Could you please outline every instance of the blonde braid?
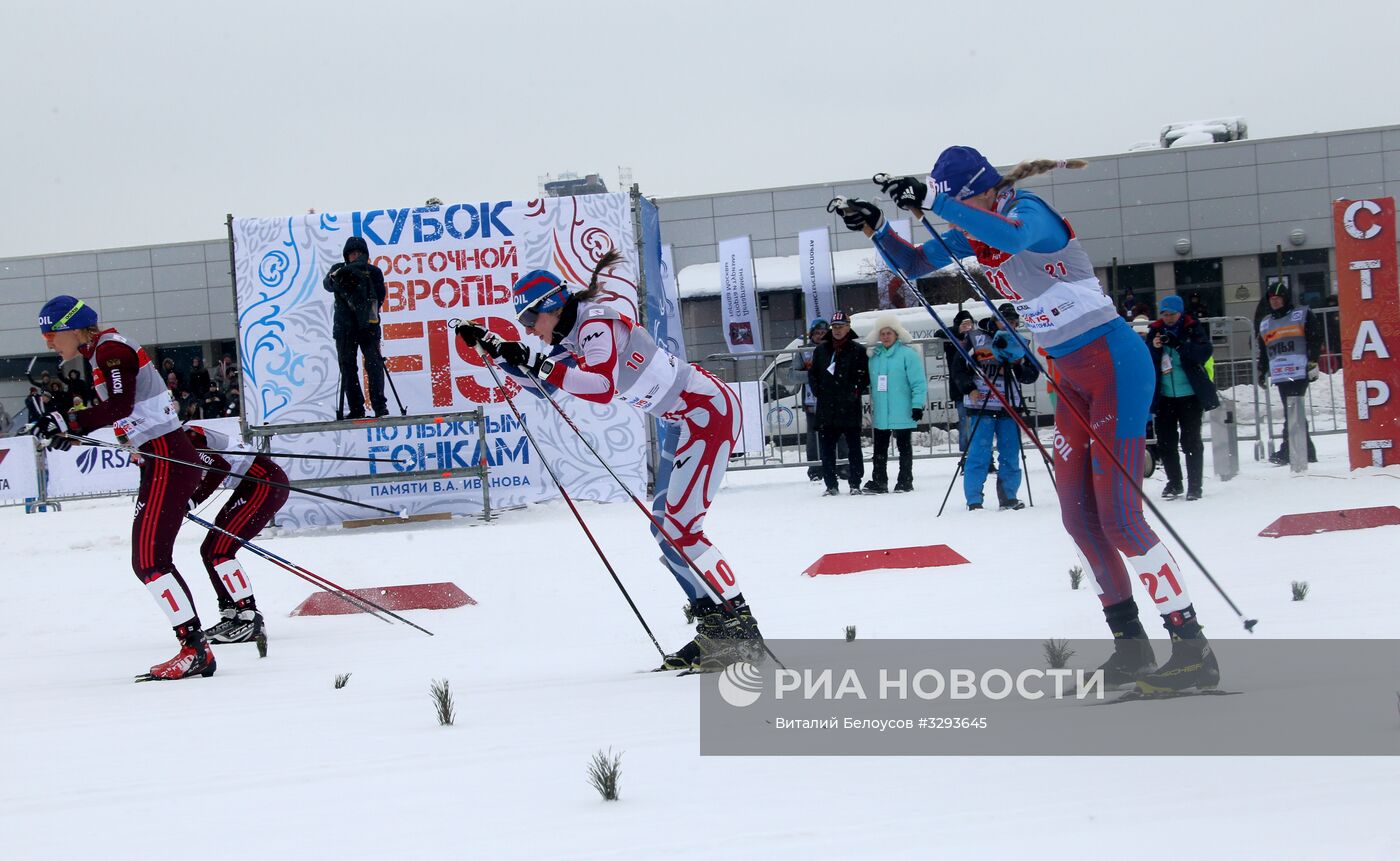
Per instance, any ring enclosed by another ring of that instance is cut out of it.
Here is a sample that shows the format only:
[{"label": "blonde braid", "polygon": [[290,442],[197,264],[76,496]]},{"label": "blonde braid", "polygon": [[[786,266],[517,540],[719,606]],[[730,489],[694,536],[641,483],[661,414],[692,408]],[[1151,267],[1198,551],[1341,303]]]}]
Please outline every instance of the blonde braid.
[{"label": "blonde braid", "polygon": [[1087,166],[1088,162],[1081,159],[1060,160],[1038,159],[1023,161],[1007,172],[996,186],[998,190],[1008,187],[1021,180],[1048,172],[1058,168],[1080,169]]}]

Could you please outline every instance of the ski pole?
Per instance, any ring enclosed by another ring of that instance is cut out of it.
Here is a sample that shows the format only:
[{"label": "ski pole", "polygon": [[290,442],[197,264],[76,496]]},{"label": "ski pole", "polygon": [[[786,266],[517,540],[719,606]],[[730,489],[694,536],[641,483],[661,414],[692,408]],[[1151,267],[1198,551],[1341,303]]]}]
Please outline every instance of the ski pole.
[{"label": "ski pole", "polygon": [[[575,424],[532,369],[526,367],[521,369],[570,428],[649,521],[657,532],[719,600],[720,605],[731,618],[736,615],[732,602],[721,594],[708,577],[666,532],[663,525],[648,507],[632,492]],[[764,650],[780,668],[787,669],[764,641],[759,640]]]},{"label": "ski pole", "polygon": [[392,375],[387,367],[387,363],[381,357],[381,362],[383,365],[383,371],[391,391],[400,410],[401,416],[407,416],[407,409],[403,404],[397,392]]},{"label": "ski pole", "polygon": [[145,458],[150,458],[209,471],[295,492],[329,501],[351,505],[383,513],[402,519],[408,519],[405,510],[394,511],[367,503],[337,497],[250,475],[238,475],[230,471],[209,465],[193,463],[176,458],[141,451],[134,447],[117,443],[111,443],[81,434],[69,433],[63,434],[69,438],[92,445],[126,452]]},{"label": "ski pole", "polygon": [[1137,492],[1140,500],[1158,519],[1164,527],[1243,623],[1245,630],[1251,633],[1258,620],[1247,618],[1191,548],[1146,494],[1142,491],[1141,478],[1135,479],[1074,401],[1066,396],[1058,381],[1051,377],[1023,339],[1009,325],[990,298],[948,246],[945,240],[933,227],[922,209],[915,209],[911,211],[953,261],[962,277],[974,293],[1007,328],[1023,349],[1028,360],[1034,362],[1041,373],[1046,375],[1049,385],[1054,388],[1059,397],[1059,401],[1087,432],[1092,440],[1117,470]]},{"label": "ski pole", "polygon": [[390,624],[389,620],[377,614],[383,613],[431,636],[432,632],[386,608],[272,552],[255,544],[250,540],[230,532],[191,513],[187,513],[186,518],[212,531],[216,531],[231,538],[261,557],[277,565],[328,592],[335,595],[358,609]]},{"label": "ski pole", "polygon": [[609,561],[549,462],[544,456],[516,405],[512,396],[507,391],[490,356],[485,353],[478,344],[474,348],[491,375],[494,383],[512,412],[533,449],[595,551],[664,662],[667,655]]},{"label": "ski pole", "polygon": [[364,462],[380,464],[399,465],[400,461],[396,459],[388,459],[369,457],[307,454],[250,450],[246,451],[234,451],[203,448],[195,449],[200,452],[225,456],[237,456],[245,454],[251,454],[278,458],[343,462]]}]

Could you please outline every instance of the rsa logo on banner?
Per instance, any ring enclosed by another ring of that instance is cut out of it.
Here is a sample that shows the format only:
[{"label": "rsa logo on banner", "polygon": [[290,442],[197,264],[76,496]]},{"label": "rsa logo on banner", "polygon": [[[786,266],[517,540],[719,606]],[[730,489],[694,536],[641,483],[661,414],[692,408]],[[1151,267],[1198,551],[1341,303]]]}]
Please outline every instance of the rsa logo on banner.
[{"label": "rsa logo on banner", "polygon": [[94,469],[123,469],[131,464],[130,456],[126,451],[94,447],[87,447],[78,454],[76,461],[80,473],[84,475],[92,473]]},{"label": "rsa logo on banner", "polygon": [[1386,197],[1360,200],[1336,200],[1333,209],[1345,388],[1347,408],[1350,468],[1400,464],[1400,452],[1395,451],[1400,432],[1400,360],[1392,356],[1389,343],[1400,343],[1400,281],[1397,277],[1397,244],[1395,199]]}]

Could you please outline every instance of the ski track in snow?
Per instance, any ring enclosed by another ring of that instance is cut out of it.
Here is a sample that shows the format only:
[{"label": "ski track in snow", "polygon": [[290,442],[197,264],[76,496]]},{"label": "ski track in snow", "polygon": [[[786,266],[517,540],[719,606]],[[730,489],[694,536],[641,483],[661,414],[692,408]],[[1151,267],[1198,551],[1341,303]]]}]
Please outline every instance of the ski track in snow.
[{"label": "ski track in snow", "polygon": [[[57,515],[0,510],[8,575],[0,608],[0,858],[147,858],[174,851],[234,851],[257,858],[637,858],[990,857],[1085,858],[1107,847],[1129,847],[1133,857],[1397,857],[1400,761],[1384,758],[1159,757],[701,758],[698,754],[698,679],[643,673],[658,657],[561,502],[505,512],[497,522],[263,536],[268,548],[346,587],[452,580],[481,603],[450,611],[409,613],[436,637],[361,616],[290,618],[312,587],[244,552],[269,627],[270,657],[260,661],[252,645],[215,647],[220,669],[213,678],[135,686],[130,677],[173,653],[174,639],[129,568],[129,500],[70,503]],[[918,461],[915,494],[823,499],[801,469],[732,473],[707,523],[769,637],[835,638],[854,623],[861,637],[1103,637],[1105,627],[1090,583],[1071,591],[1066,570],[1077,561],[1042,467],[1030,453],[1034,507],[1021,512],[966,512],[957,487],[942,518],[933,517],[956,462]],[[1265,638],[1400,637],[1400,582],[1390,561],[1400,546],[1400,527],[1282,539],[1255,537],[1279,514],[1393,503],[1400,467],[1347,472],[1342,436],[1317,438],[1323,461],[1306,477],[1244,459],[1241,476],[1222,484],[1207,473],[1205,500],[1161,505]],[[615,504],[581,509],[664,646],[674,648],[690,636],[678,609],[683,601],[633,505]],[[971,560],[966,567],[812,578],[799,573],[824,552],[947,542]],[[1218,594],[1187,564],[1187,585],[1211,637],[1247,637]],[[208,624],[215,618],[214,596],[197,557],[199,530],[187,523],[175,555]],[[589,756],[607,746],[623,753],[620,803],[604,805],[584,779]],[[437,727],[427,689],[432,679],[451,679],[458,715],[454,728]],[[1148,705],[1206,721],[1219,699],[1189,698]],[[1306,602],[1291,602],[1290,580],[1311,584]],[[1144,605],[1144,621],[1159,643],[1165,636]],[[1154,499],[1163,487],[1160,472],[1146,483]],[[342,671],[354,674],[342,691],[331,684]]]}]

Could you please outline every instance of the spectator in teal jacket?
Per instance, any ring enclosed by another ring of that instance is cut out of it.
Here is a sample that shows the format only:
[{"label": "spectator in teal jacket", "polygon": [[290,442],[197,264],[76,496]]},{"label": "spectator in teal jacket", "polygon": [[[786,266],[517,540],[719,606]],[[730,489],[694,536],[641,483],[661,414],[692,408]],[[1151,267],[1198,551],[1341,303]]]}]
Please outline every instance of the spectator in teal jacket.
[{"label": "spectator in teal jacket", "polygon": [[927,383],[923,360],[918,350],[909,345],[911,336],[894,315],[883,315],[876,320],[872,340],[877,342],[870,349],[869,369],[874,447],[872,478],[863,489],[867,493],[886,493],[888,489],[887,465],[889,444],[893,435],[899,454],[899,470],[894,492],[912,491],[912,432],[922,419],[927,396]]}]

